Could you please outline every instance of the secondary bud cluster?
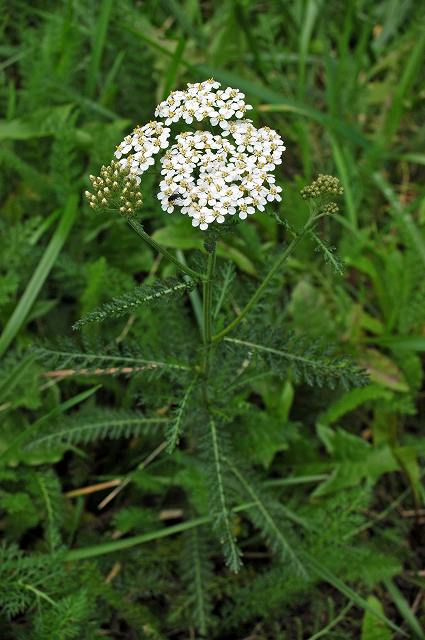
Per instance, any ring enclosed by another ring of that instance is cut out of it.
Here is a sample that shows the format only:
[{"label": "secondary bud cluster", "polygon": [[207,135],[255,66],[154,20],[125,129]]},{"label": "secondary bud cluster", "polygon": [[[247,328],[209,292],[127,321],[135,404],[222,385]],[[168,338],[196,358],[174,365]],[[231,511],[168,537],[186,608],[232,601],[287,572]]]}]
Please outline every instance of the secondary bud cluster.
[{"label": "secondary bud cluster", "polygon": [[318,178],[309,185],[303,188],[300,195],[305,199],[310,198],[318,198],[324,195],[342,195],[343,191],[339,179],[333,176],[325,174],[319,174]]},{"label": "secondary bud cluster", "polygon": [[323,214],[332,215],[338,213],[339,209],[339,208],[336,202],[332,201],[323,206],[321,210]]},{"label": "secondary bud cluster", "polygon": [[133,215],[137,209],[142,205],[142,199],[136,176],[130,172],[128,168],[113,160],[110,165],[102,166],[99,176],[90,175],[89,179],[92,183],[93,193],[86,191],[85,194],[91,207],[98,210],[111,208],[112,209],[118,209],[122,215],[129,216]]}]

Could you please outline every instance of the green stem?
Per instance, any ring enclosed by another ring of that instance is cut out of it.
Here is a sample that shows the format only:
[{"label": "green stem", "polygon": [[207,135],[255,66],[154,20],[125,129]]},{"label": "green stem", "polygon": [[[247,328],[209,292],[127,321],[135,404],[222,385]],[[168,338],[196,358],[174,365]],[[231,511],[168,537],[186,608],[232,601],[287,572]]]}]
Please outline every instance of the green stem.
[{"label": "green stem", "polygon": [[18,581],[18,584],[22,586],[24,588],[34,593],[37,597],[37,598],[41,598],[48,602],[51,606],[58,607],[57,603],[53,600],[46,594],[35,587],[33,585],[24,583],[22,581]]},{"label": "green stem", "polygon": [[148,244],[155,250],[160,253],[179,268],[184,273],[196,280],[205,280],[205,276],[198,272],[183,264],[150,236],[145,232],[142,226],[134,218],[129,218],[128,223],[144,241]]},{"label": "green stem", "polygon": [[220,332],[212,337],[212,343],[220,340],[237,326],[253,308],[265,290],[270,281],[286,260],[293,252],[307,232],[311,229],[316,218],[311,216],[302,229],[293,239],[282,254],[277,259],[268,273],[249,301],[238,316],[226,327]]},{"label": "green stem", "polygon": [[216,258],[216,250],[215,245],[211,252],[208,253],[207,266],[206,272],[203,283],[203,340],[204,346],[203,371],[205,378],[205,394],[207,398],[207,384],[209,369],[210,357],[212,342],[212,281],[214,273]]},{"label": "green stem", "polygon": [[211,310],[212,296],[212,280],[214,272],[216,256],[215,246],[213,251],[208,254],[207,268],[203,284],[203,336],[205,347],[211,342],[212,332],[212,314]]},{"label": "green stem", "polygon": [[[189,297],[194,313],[198,326],[201,336],[203,331],[203,312],[201,298],[198,290],[199,289],[195,288],[188,292]],[[185,266],[187,266],[186,259],[181,249],[176,250],[176,255],[180,262]]]}]

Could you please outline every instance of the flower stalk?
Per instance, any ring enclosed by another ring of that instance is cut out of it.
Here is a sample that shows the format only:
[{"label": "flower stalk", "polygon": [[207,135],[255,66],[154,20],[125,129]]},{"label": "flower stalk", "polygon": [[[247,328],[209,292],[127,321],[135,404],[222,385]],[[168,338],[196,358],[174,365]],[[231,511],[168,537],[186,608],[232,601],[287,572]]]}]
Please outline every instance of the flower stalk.
[{"label": "flower stalk", "polygon": [[176,265],[179,270],[194,279],[204,281],[206,276],[192,269],[181,262],[163,247],[154,240],[150,235],[146,233],[141,224],[140,225],[134,217],[128,218],[128,223],[144,241],[156,251],[161,254],[174,264]]},{"label": "flower stalk", "polygon": [[212,293],[213,281],[216,259],[216,246],[214,242],[212,247],[208,252],[207,265],[205,277],[203,284],[203,330],[204,354],[204,361],[203,368],[205,376],[208,376],[209,365],[212,342],[213,317],[212,308]]},{"label": "flower stalk", "polygon": [[243,320],[256,304],[265,290],[270,281],[279,270],[283,264],[294,251],[300,242],[305,236],[314,226],[316,221],[320,216],[311,215],[300,232],[296,234],[286,249],[277,259],[262,282],[256,290],[251,298],[242,310],[240,314],[221,331],[211,338],[212,342],[217,342],[224,338],[228,333],[238,326],[241,321]]}]

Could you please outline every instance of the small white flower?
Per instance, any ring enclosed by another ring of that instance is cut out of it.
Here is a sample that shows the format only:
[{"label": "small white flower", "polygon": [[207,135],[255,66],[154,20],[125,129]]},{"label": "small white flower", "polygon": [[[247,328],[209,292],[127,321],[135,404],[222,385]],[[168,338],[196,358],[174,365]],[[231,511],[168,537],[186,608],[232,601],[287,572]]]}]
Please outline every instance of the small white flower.
[{"label": "small white flower", "polygon": [[208,228],[208,224],[206,221],[205,216],[201,215],[197,218],[193,218],[192,221],[192,226],[196,227],[200,226],[198,227],[202,230],[206,230]]}]

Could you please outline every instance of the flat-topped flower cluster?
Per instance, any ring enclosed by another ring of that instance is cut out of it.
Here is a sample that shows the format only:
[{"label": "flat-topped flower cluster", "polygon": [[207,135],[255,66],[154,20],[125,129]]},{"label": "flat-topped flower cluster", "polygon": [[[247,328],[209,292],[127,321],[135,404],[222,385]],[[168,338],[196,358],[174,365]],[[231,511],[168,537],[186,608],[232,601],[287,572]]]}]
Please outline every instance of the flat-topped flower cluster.
[{"label": "flat-topped flower cluster", "polygon": [[[255,129],[250,123],[240,122],[232,137],[239,133],[244,144],[237,145],[225,137],[205,131],[193,133],[188,132],[178,135],[175,144],[169,149],[161,160],[163,177],[158,196],[165,211],[172,213],[175,206],[181,207],[181,212],[192,217],[192,226],[198,226],[205,231],[209,224],[215,221],[222,223],[227,215],[238,215],[241,220],[258,210],[263,211],[267,201],[280,200],[281,188],[275,185],[275,177],[270,173],[281,161],[277,134],[270,130]],[[262,151],[256,152],[258,147],[262,147]]]},{"label": "flat-topped flower cluster", "polygon": [[199,83],[187,84],[187,90],[173,91],[169,97],[156,108],[155,116],[165,118],[166,125],[183,120],[190,125],[194,120],[201,121],[208,118],[212,126],[220,125],[223,129],[227,128],[227,121],[233,117],[242,118],[247,111],[252,109],[252,106],[244,102],[244,94],[238,90],[229,87],[223,90],[220,89],[221,84],[212,79]]},{"label": "flat-topped flower cluster", "polygon": [[[137,127],[117,148],[115,155],[120,166],[131,173],[140,184],[140,177],[155,162],[153,157],[163,149],[168,149],[161,159],[161,169],[162,179],[159,186],[158,198],[164,211],[172,214],[177,206],[181,212],[191,217],[193,225],[205,231],[212,222],[223,223],[226,217],[236,215],[243,219],[257,210],[264,211],[265,203],[281,200],[281,188],[275,184],[274,170],[281,162],[285,147],[279,133],[267,127],[257,128],[244,115],[253,107],[244,101],[245,95],[238,90],[230,88],[221,89],[219,83],[211,79],[200,83],[187,84],[187,89],[172,92],[169,97],[158,105],[154,115],[165,122],[153,121],[142,127]],[[212,127],[220,126],[219,136],[204,130],[177,134],[175,143],[170,146],[170,125],[182,121],[189,125],[207,120]]]}]

